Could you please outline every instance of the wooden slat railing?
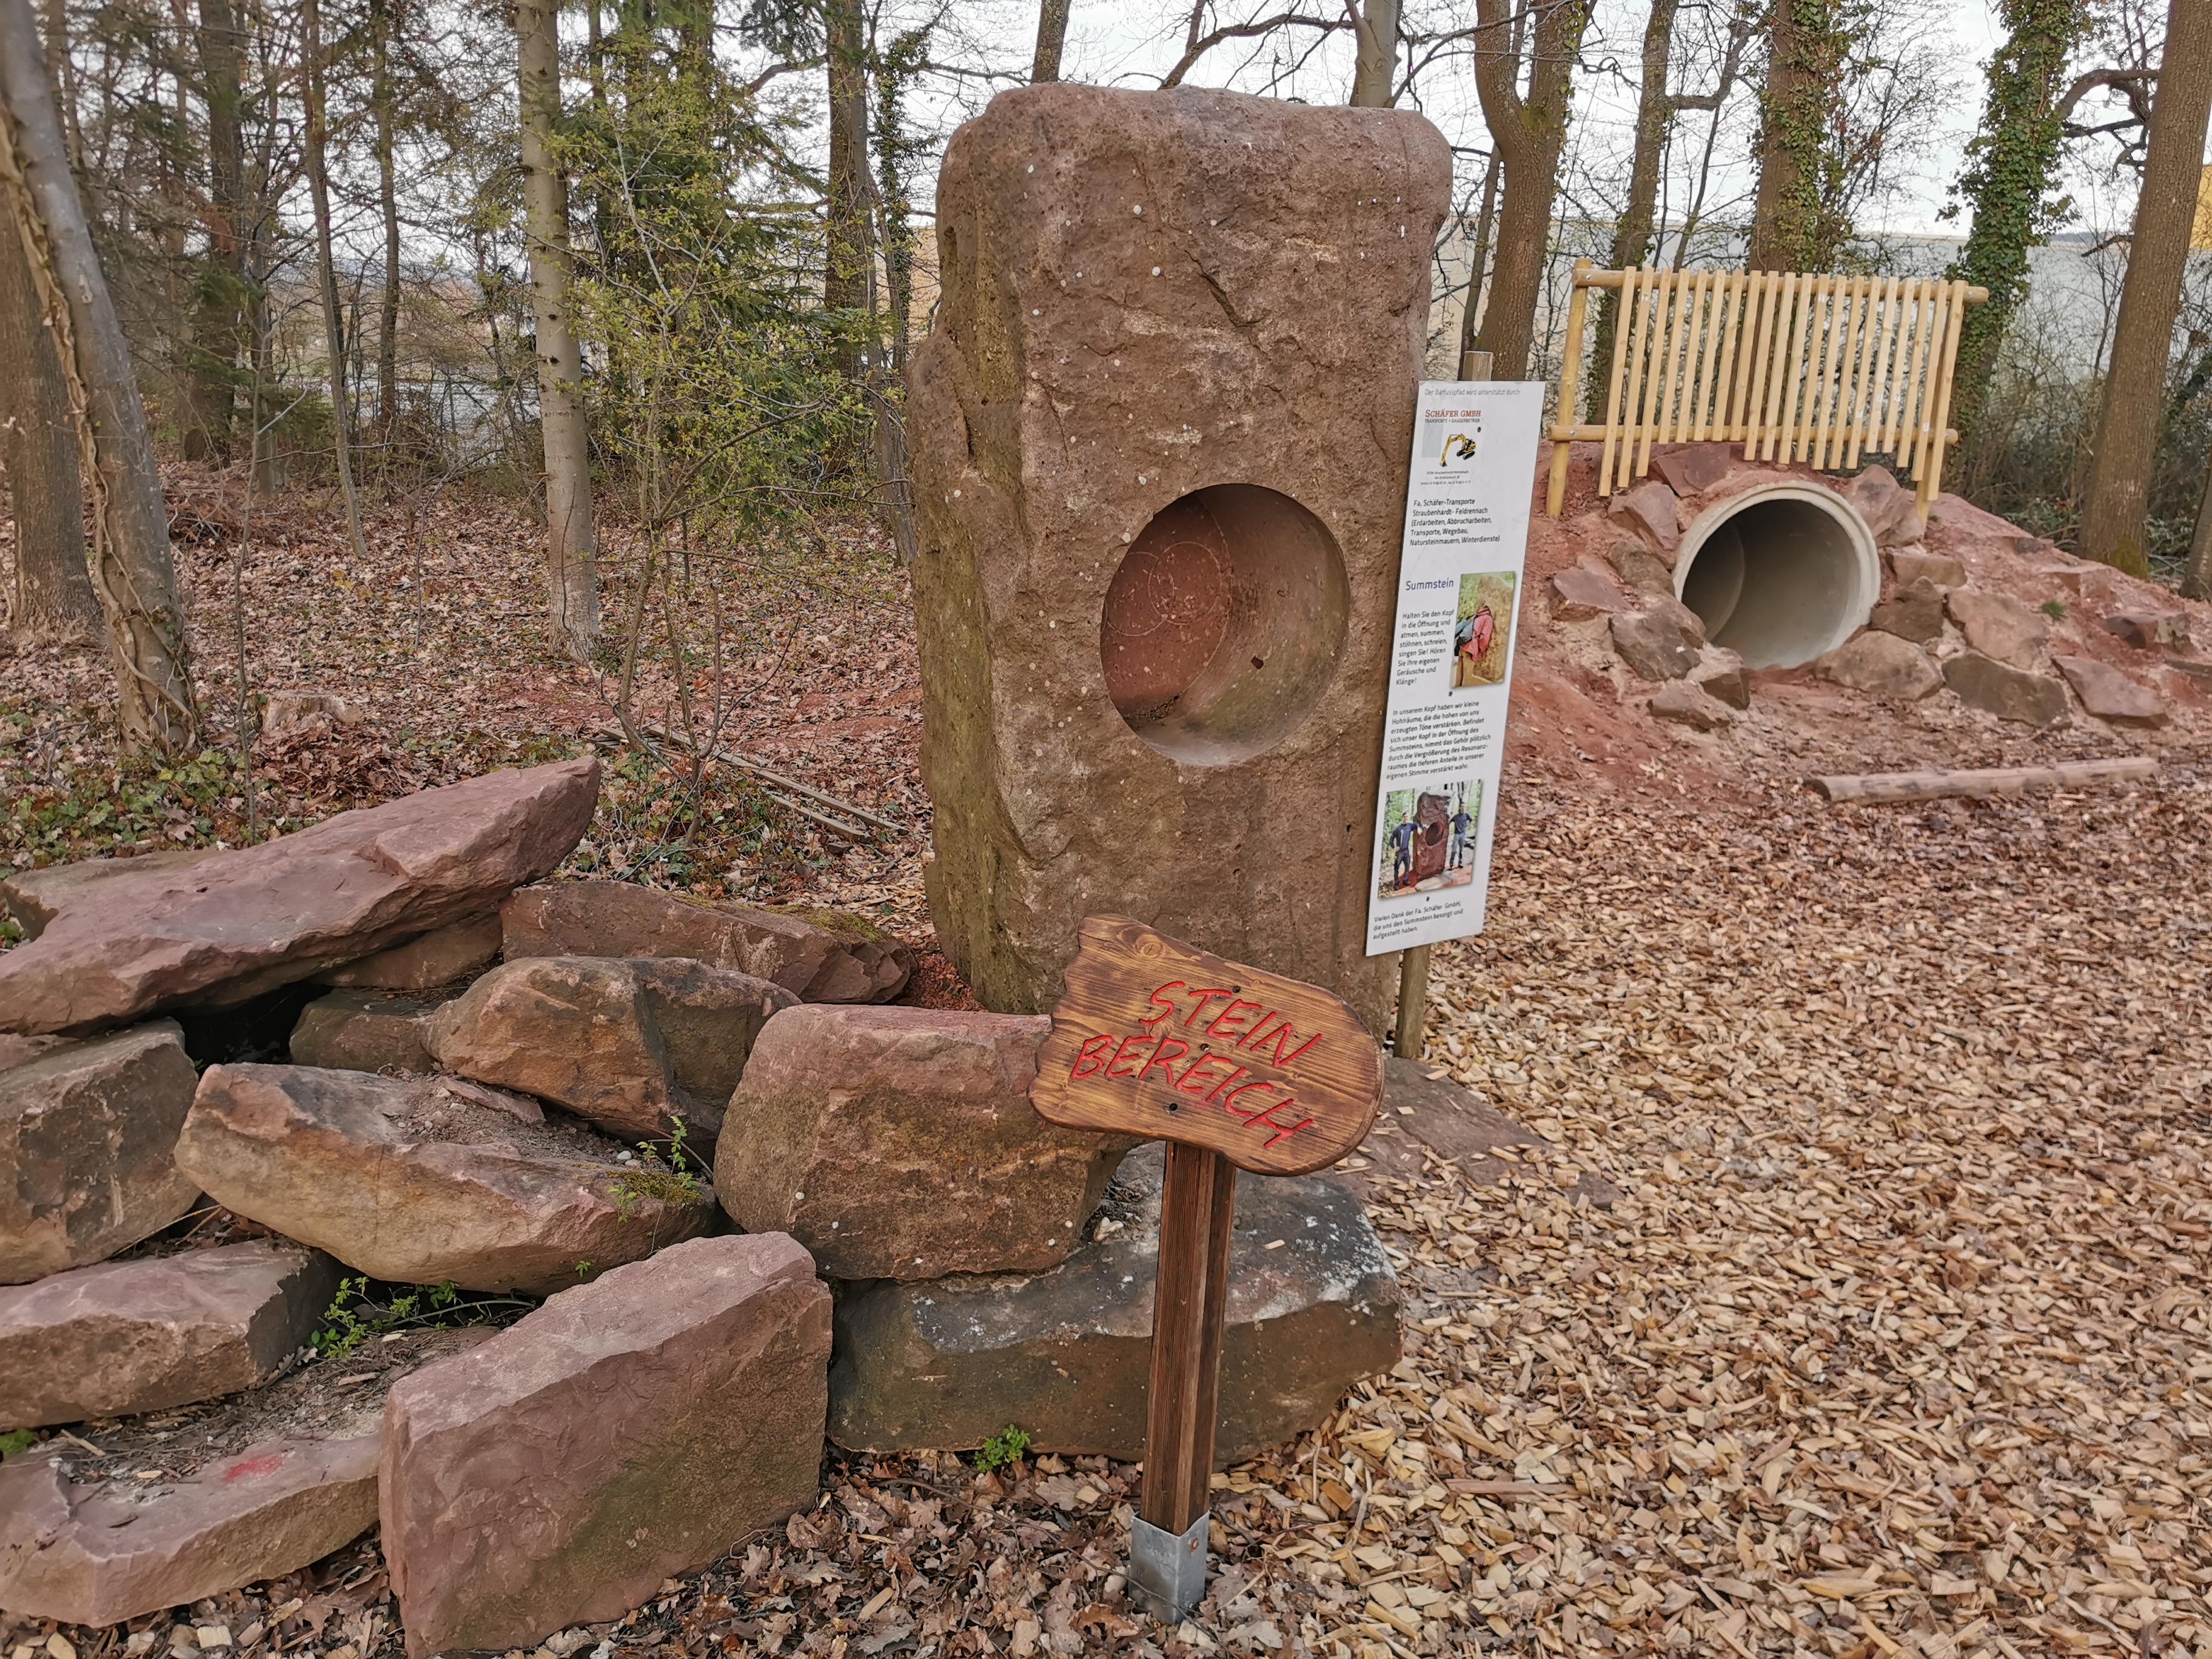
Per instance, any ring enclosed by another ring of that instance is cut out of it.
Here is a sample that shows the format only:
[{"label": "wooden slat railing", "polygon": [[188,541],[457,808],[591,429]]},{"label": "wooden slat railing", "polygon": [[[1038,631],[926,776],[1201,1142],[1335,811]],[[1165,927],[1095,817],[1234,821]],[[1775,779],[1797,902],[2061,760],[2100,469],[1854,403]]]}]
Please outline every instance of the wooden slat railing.
[{"label": "wooden slat railing", "polygon": [[[1654,445],[1703,441],[1742,443],[1745,459],[1808,464],[1820,470],[1856,471],[1863,455],[1890,455],[1914,483],[1923,513],[1939,489],[1946,449],[1959,438],[1948,425],[1954,368],[1965,307],[1987,300],[1986,289],[1937,279],[1655,269],[1601,271],[1583,258],[1574,270],[1547,509],[1555,518],[1562,509],[1571,442],[1602,441],[1597,492],[1605,496],[1647,475]],[[1620,293],[1610,362],[1591,367],[1606,376],[1606,417],[1601,425],[1577,421],[1589,294],[1597,289]]]}]

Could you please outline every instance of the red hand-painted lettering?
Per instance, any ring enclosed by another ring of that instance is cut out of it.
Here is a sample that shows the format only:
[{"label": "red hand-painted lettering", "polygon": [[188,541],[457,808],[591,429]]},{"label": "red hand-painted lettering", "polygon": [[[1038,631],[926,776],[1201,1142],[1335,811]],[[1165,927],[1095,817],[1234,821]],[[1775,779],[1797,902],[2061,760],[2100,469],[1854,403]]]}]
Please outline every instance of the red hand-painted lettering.
[{"label": "red hand-painted lettering", "polygon": [[1115,1039],[1109,1034],[1102,1034],[1085,1040],[1070,1072],[1071,1079],[1090,1076],[1102,1070],[1106,1063],[1103,1052],[1114,1044]]},{"label": "red hand-painted lettering", "polygon": [[1115,1069],[1128,1054],[1133,1045],[1140,1045],[1149,1033],[1142,1035],[1133,1035],[1122,1039],[1113,1057],[1107,1064],[1103,1074],[1107,1079],[1135,1077],[1136,1072],[1121,1073]]},{"label": "red hand-painted lettering", "polygon": [[1190,1046],[1182,1039],[1164,1034],[1152,1056],[1139,1071],[1135,1078],[1141,1083],[1152,1069],[1158,1068],[1167,1071],[1170,1087],[1174,1081],[1173,1062],[1190,1052]]},{"label": "red hand-painted lettering", "polygon": [[1191,1027],[1204,1017],[1207,1002],[1216,999],[1228,999],[1233,997],[1234,992],[1223,988],[1193,991],[1197,1000],[1191,1013],[1183,1023],[1186,1028]]},{"label": "red hand-painted lettering", "polygon": [[1150,1026],[1170,1017],[1177,1011],[1175,1000],[1164,994],[1172,991],[1187,988],[1183,981],[1170,981],[1158,988],[1152,993],[1149,1000],[1151,1005],[1160,1011],[1140,1020],[1140,1024]]}]

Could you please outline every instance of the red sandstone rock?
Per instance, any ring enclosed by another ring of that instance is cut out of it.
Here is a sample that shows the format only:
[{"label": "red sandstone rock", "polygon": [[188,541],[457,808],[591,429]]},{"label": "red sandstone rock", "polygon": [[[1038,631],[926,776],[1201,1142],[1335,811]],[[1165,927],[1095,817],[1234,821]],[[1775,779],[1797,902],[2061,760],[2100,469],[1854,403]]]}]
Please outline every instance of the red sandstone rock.
[{"label": "red sandstone rock", "polygon": [[1970,649],[2017,670],[2033,671],[2041,665],[2049,641],[2049,619],[2022,602],[2007,594],[1958,587],[1945,597],[1952,618],[1959,623]]},{"label": "red sandstone rock", "polygon": [[1945,681],[1965,705],[2010,721],[2041,726],[2058,726],[2067,721],[2069,707],[2064,685],[2057,679],[2008,665],[1970,650],[1945,661],[1942,671]]},{"label": "red sandstone rock", "polygon": [[1926,525],[1913,492],[1903,487],[1886,467],[1870,465],[1843,487],[1840,493],[1858,512],[1874,534],[1877,546],[1885,549],[1915,544],[1924,538]]},{"label": "red sandstone rock", "polygon": [[1553,595],[1552,616],[1561,623],[1585,620],[1632,610],[1635,604],[1610,574],[1578,563],[1556,574],[1549,579]]},{"label": "red sandstone rock", "polygon": [[0,1024],[27,1033],[91,1029],[175,1006],[231,1004],[480,912],[513,887],[549,873],[582,836],[597,802],[599,763],[590,758],[488,775],[334,817],[307,830],[176,869],[103,881],[97,902],[65,905],[34,941],[0,956]]},{"label": "red sandstone rock", "polygon": [[35,939],[60,912],[101,890],[109,882],[184,869],[217,855],[217,849],[190,848],[128,857],[98,858],[22,871],[0,883],[0,900],[21,927],[26,939]]},{"label": "red sandstone rock", "polygon": [[1965,585],[1966,576],[1963,566],[1956,558],[1916,550],[1892,550],[1887,556],[1890,567],[1900,587],[1924,580],[1939,589],[1956,588]]},{"label": "red sandstone rock", "polygon": [[449,985],[491,963],[501,952],[501,928],[498,911],[493,910],[429,932],[412,941],[314,975],[316,983],[335,986],[399,990],[425,990]]},{"label": "red sandstone rock", "polygon": [[903,988],[916,961],[910,948],[844,913],[827,910],[778,911],[737,904],[711,904],[624,883],[559,880],[515,892],[501,908],[505,954],[508,962],[540,957],[683,957],[770,981],[809,1002],[876,1002],[890,1000]]},{"label": "red sandstone rock", "polygon": [[287,1244],[258,1241],[80,1268],[0,1292],[0,1429],[144,1413],[215,1397],[256,1386],[287,1362],[315,1328],[336,1287],[337,1273],[327,1257]]},{"label": "red sandstone rock", "polygon": [[2187,613],[2177,612],[2126,612],[2106,616],[2101,625],[2108,631],[2129,643],[2142,648],[2154,648],[2162,646],[2185,649],[2190,642]]},{"label": "red sandstone rock", "polygon": [[579,1127],[526,1123],[477,1099],[476,1086],[286,1066],[213,1066],[204,1074],[176,1151],[179,1165],[233,1212],[329,1252],[352,1269],[389,1280],[548,1293],[578,1282],[580,1263],[602,1270],[711,1228],[716,1218],[709,1190],[622,1167],[617,1145]]},{"label": "red sandstone rock", "polygon": [[1612,496],[1607,509],[1609,520],[1636,534],[1671,569],[1680,541],[1680,529],[1675,495],[1664,482],[1652,478]]},{"label": "red sandstone rock", "polygon": [[1734,720],[1728,708],[1705,691],[1680,679],[1665,684],[1649,701],[1649,711],[1656,720],[1681,725],[1696,731],[1711,732],[1724,728]]},{"label": "red sandstone rock", "polygon": [[185,1214],[198,1191],[176,1168],[172,1153],[198,1079],[174,1023],[161,1021],[93,1041],[62,1044],[0,1073],[0,1285],[17,1284],[105,1260]]},{"label": "red sandstone rock", "polygon": [[679,1116],[700,1148],[710,1151],[758,1034],[774,1013],[799,1006],[793,994],[763,979],[681,958],[610,959],[563,957],[525,958],[497,967],[428,1019],[425,1042],[441,1063],[465,1077],[528,1093],[561,1105],[623,1141],[665,1138]]},{"label": "red sandstone rock", "polygon": [[1652,464],[1678,495],[1686,497],[1698,495],[1721,483],[1735,471],[1735,447],[1717,443],[1701,443],[1662,448],[1654,453]]},{"label": "red sandstone rock", "polygon": [[787,1231],[811,1252],[825,1276],[835,1279],[933,1279],[950,1273],[1034,1272],[1066,1257],[1129,1141],[1053,1127],[1039,1118],[1027,1099],[1048,1018],[918,1009],[805,1007],[777,1015],[763,1031],[731,1106],[714,1166],[717,1193],[728,1212],[749,1231]]},{"label": "red sandstone rock", "polygon": [[1841,685],[1892,701],[1911,702],[1924,698],[1942,685],[1942,675],[1925,653],[1909,641],[1887,632],[1869,629],[1817,660],[1816,670]]},{"label": "red sandstone rock", "polygon": [[2167,705],[2160,695],[2116,668],[2091,658],[2061,654],[2053,659],[2091,715],[2117,725],[2152,726],[2163,725],[2167,718]]},{"label": "red sandstone rock", "polygon": [[805,1252],[787,1236],[765,1234],[690,1241],[563,1293],[466,1353],[427,1365],[398,1382],[387,1401],[380,1465],[382,1543],[411,1654],[524,1646],[567,1626],[614,1619],[649,1598],[667,1576],[698,1569],[813,1504],[817,1490],[830,1343],[830,1297]]},{"label": "red sandstone rock", "polygon": [[439,1069],[425,1042],[427,1020],[443,1003],[385,990],[341,988],[317,1000],[302,1011],[289,1039],[289,1058],[294,1064],[319,1068],[351,1070],[402,1076],[430,1074]]},{"label": "red sandstone rock", "polygon": [[376,1437],[373,1434],[337,1440],[276,1439],[253,1445],[170,1486],[151,1489],[77,1484],[68,1476],[69,1448],[46,1448],[0,1467],[0,1606],[21,1614],[87,1626],[116,1624],[296,1571],[349,1542],[376,1522]]}]

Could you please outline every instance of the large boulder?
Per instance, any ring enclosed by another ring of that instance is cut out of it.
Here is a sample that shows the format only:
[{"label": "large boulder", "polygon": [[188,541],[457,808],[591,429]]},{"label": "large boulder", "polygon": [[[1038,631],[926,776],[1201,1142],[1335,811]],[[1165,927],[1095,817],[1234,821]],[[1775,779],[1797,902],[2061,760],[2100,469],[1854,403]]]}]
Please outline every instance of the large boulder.
[{"label": "large boulder", "polygon": [[21,928],[24,939],[34,939],[55,917],[71,906],[82,903],[113,882],[181,870],[220,854],[216,848],[180,848],[125,857],[98,858],[20,871],[0,882],[0,902]]},{"label": "large boulder", "polygon": [[177,1162],[210,1194],[237,1213],[328,1252],[351,1268],[380,1279],[546,1294],[668,1243],[711,1230],[718,1216],[704,1180],[620,1162],[620,1147],[580,1127],[523,1121],[477,1086],[289,1066],[216,1065],[204,1073],[177,1147]]},{"label": "large boulder", "polygon": [[498,911],[494,909],[431,931],[411,941],[314,975],[317,984],[419,992],[450,985],[483,968],[498,956],[501,944],[501,924]]},{"label": "large boulder", "polygon": [[428,1019],[445,1003],[387,990],[341,988],[308,1005],[300,1014],[289,1042],[289,1059],[295,1064],[320,1068],[362,1071],[392,1075],[423,1075],[439,1069],[425,1042]]},{"label": "large boulder", "polygon": [[1944,680],[1966,706],[2011,721],[2040,726],[2053,726],[2066,722],[2069,714],[2065,686],[2057,679],[2013,667],[1971,650],[1947,660],[1942,667]]},{"label": "large boulder", "polygon": [[2087,714],[2111,723],[2125,726],[2150,726],[2165,724],[2168,714],[2164,697],[2118,669],[2091,658],[2060,654],[2053,661],[2074,689]]},{"label": "large boulder", "polygon": [[2040,666],[2050,641],[2050,620],[2033,608],[2007,594],[1964,587],[1951,590],[1945,598],[1950,614],[1960,628],[1969,649],[2016,670],[2033,671]]},{"label": "large boulder", "polygon": [[1048,1018],[919,1009],[808,1006],[779,1014],[764,1030],[731,1108],[715,1163],[715,1187],[725,1209],[748,1231],[783,1231],[799,1238],[830,1279],[935,1279],[951,1273],[1038,1272],[1066,1259],[1130,1141],[1054,1127],[1039,1117],[1027,1098]]},{"label": "large boulder", "polygon": [[489,775],[336,817],[306,830],[176,868],[101,881],[97,901],[65,904],[33,941],[0,956],[0,1026],[27,1032],[93,1030],[178,1006],[229,1006],[484,910],[512,888],[550,872],[580,839],[597,804],[599,763],[589,758]]},{"label": "large boulder", "polygon": [[611,1134],[626,1140],[668,1138],[678,1117],[698,1146],[711,1149],[758,1035],[774,1013],[799,1006],[793,994],[764,979],[684,958],[538,957],[503,963],[428,1018],[424,1040],[440,1063],[465,1077],[528,1093],[564,1107]]},{"label": "large boulder", "polygon": [[71,1478],[72,1448],[58,1442],[0,1467],[0,1607],[33,1617],[94,1626],[121,1623],[294,1571],[343,1547],[376,1523],[376,1435],[372,1433],[333,1438],[284,1437],[256,1443],[150,1491],[133,1484]]},{"label": "large boulder", "polygon": [[817,1490],[830,1338],[830,1295],[805,1251],[787,1237],[769,1234],[690,1241],[563,1293],[466,1353],[425,1366],[396,1384],[386,1404],[380,1468],[382,1544],[411,1654],[523,1647],[568,1626],[613,1620],[651,1597],[668,1576],[701,1568],[813,1504]]},{"label": "large boulder", "polygon": [[288,1244],[257,1241],[76,1269],[0,1292],[0,1429],[146,1413],[251,1389],[281,1370],[304,1344],[329,1305],[338,1277],[328,1257]]},{"label": "large boulder", "polygon": [[781,911],[732,903],[708,903],[625,883],[562,880],[526,888],[511,896],[501,907],[504,955],[510,964],[520,958],[559,956],[623,958],[666,957],[686,958],[768,980],[809,1002],[887,1002],[902,990],[916,963],[911,949],[845,913],[827,910]]},{"label": "large boulder", "polygon": [[[842,1446],[868,1450],[970,1448],[1014,1423],[1041,1451],[1143,1457],[1157,1262],[1161,1158],[1154,1147],[1129,1158],[1109,1198],[1109,1217],[1124,1224],[1046,1273],[849,1285],[838,1302],[836,1358],[830,1372],[830,1437]],[[1355,1380],[1390,1368],[1400,1358],[1399,1285],[1357,1198],[1326,1177],[1266,1178],[1238,1174],[1220,1372],[1217,1464],[1243,1461],[1323,1421]]]},{"label": "large boulder", "polygon": [[198,1079],[175,1024],[161,1020],[94,1041],[61,1044],[0,1073],[0,1285],[21,1283],[107,1258],[175,1221],[189,1210],[198,1189],[175,1166],[172,1154]]},{"label": "large boulder", "polygon": [[1897,635],[1871,629],[1857,635],[1816,661],[1816,670],[1840,685],[1890,701],[1915,702],[1925,697],[1942,685],[1942,675],[1925,652]]}]

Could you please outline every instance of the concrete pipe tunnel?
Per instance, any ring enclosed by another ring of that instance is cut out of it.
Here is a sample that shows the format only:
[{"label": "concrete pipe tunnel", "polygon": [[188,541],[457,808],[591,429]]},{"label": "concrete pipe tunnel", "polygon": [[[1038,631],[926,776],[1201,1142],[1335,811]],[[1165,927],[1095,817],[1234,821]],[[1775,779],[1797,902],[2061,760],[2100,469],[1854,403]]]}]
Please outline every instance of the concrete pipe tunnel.
[{"label": "concrete pipe tunnel", "polygon": [[1881,588],[1881,563],[1874,536],[1857,511],[1840,495],[1815,485],[1791,483],[1763,486],[1716,503],[1698,516],[1682,535],[1674,574],[1677,596],[1703,620],[1709,640],[1736,652],[1747,668],[1788,668],[1805,664],[1839,646],[1866,624]]}]

